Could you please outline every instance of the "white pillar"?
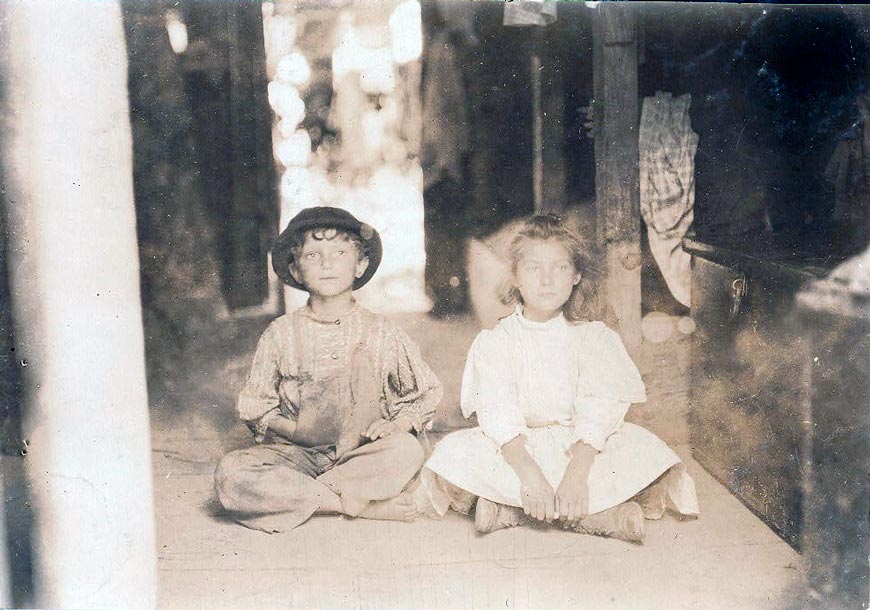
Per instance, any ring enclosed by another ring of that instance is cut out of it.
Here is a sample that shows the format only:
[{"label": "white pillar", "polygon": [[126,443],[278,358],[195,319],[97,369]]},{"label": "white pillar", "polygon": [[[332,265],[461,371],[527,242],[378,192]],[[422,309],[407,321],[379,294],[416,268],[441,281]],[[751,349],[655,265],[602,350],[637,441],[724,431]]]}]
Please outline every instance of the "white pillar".
[{"label": "white pillar", "polygon": [[120,6],[117,2],[77,0],[51,3],[13,1],[2,6],[2,71],[4,100],[2,150],[11,228],[10,269],[16,330],[21,358],[26,359],[28,464],[35,509],[36,604],[41,607],[90,608],[153,608],[156,604],[156,568],[149,429],[132,178],[132,145],[128,110],[126,58]]},{"label": "white pillar", "polygon": [[[5,608],[11,608],[13,603],[12,588],[12,579],[8,557],[8,534],[5,513],[5,507],[0,507],[0,546],[0,578],[0,607]],[[4,483],[2,473],[0,473],[0,497],[4,497]]]}]

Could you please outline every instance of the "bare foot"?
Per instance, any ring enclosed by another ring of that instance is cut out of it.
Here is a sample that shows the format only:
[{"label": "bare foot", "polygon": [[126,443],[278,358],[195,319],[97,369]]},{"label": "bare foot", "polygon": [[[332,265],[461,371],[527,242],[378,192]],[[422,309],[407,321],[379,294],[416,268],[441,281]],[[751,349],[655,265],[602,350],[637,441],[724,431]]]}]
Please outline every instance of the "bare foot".
[{"label": "bare foot", "polygon": [[402,493],[397,496],[383,501],[372,501],[360,512],[359,516],[367,519],[390,520],[408,522],[414,521],[418,514],[415,504],[409,493]]}]

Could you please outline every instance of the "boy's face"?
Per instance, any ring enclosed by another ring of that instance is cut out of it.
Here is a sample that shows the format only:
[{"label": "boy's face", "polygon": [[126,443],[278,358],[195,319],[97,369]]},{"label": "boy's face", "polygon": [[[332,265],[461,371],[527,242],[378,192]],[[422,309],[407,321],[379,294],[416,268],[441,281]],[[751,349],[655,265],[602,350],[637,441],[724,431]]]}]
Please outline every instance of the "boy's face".
[{"label": "boy's face", "polygon": [[325,297],[331,297],[349,293],[353,290],[353,281],[363,275],[369,264],[367,257],[360,260],[356,245],[345,237],[330,230],[320,232],[324,239],[315,239],[310,232],[306,234],[305,241],[295,262],[290,265],[291,274],[312,294]]}]

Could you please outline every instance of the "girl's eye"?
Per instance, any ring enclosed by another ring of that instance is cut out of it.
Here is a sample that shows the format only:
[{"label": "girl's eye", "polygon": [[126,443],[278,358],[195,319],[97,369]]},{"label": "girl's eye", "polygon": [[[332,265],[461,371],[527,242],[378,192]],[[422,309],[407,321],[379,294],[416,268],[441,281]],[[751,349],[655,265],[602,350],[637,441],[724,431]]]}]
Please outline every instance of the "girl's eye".
[{"label": "girl's eye", "polygon": [[346,252],[347,251],[341,250],[340,250],[335,253],[339,256],[344,256]]},{"label": "girl's eye", "polygon": [[318,253],[316,252],[309,252],[305,254],[305,258],[309,260],[314,260],[318,258]]}]

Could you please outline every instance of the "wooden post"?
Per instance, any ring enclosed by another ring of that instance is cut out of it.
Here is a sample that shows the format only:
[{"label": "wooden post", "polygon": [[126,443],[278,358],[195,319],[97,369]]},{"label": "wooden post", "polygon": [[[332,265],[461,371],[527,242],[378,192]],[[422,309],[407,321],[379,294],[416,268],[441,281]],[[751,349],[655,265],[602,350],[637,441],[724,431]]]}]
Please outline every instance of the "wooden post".
[{"label": "wooden post", "polygon": [[[198,150],[187,155],[200,164],[206,207],[216,234],[217,257],[220,262],[223,296],[228,306],[237,313],[258,311],[262,305],[271,306],[267,256],[271,240],[278,232],[278,204],[271,136],[272,113],[266,99],[267,84],[265,50],[261,2],[245,0],[237,2],[183,2],[191,45],[184,57],[190,110],[186,106],[186,100],[173,100],[183,113],[191,112]],[[148,31],[154,20],[148,18],[165,10],[160,4],[130,0],[124,5],[142,32],[141,45],[157,38],[157,33]],[[139,60],[151,76],[153,59]]]},{"label": "wooden post", "polygon": [[78,1],[45,6],[34,3],[5,3],[0,10],[2,33],[0,72],[4,93],[0,150],[9,203],[11,292],[18,353],[25,368],[29,476],[37,516],[35,542],[37,573],[36,607],[93,608],[153,608],[156,604],[156,565],[148,414],[132,177],[132,153],[124,34],[119,3]]},{"label": "wooden post", "polygon": [[271,135],[272,116],[266,97],[267,85],[265,51],[261,2],[247,1],[228,3],[228,35],[230,131],[231,140],[230,155],[232,182],[232,205],[229,216],[232,230],[230,275],[226,292],[228,303],[233,307],[261,305],[268,297],[267,253],[273,237],[278,233],[278,205]]},{"label": "wooden post", "polygon": [[543,84],[542,125],[543,203],[543,211],[562,214],[566,206],[566,177],[564,111],[565,111],[563,78],[557,54],[548,49],[543,55],[544,61],[541,72]]},{"label": "wooden post", "polygon": [[533,189],[534,211],[560,213],[565,210],[565,184],[566,176],[564,150],[564,99],[563,82],[556,55],[548,48],[545,27],[532,25],[530,66],[532,95],[533,172]]},{"label": "wooden post", "polygon": [[543,161],[543,134],[542,85],[540,44],[535,36],[534,48],[530,60],[530,65],[532,96],[532,121],[533,143],[533,193],[534,211],[537,213],[542,211],[544,206],[543,185],[544,181],[543,176],[544,172]]},{"label": "wooden post", "polygon": [[629,351],[636,351],[641,342],[641,263],[639,193],[637,44],[635,8],[622,3],[603,2],[598,5],[594,18],[593,48],[594,98],[593,105],[596,171],[596,223],[597,239],[604,261],[604,272],[599,291],[605,320],[615,324]]}]

